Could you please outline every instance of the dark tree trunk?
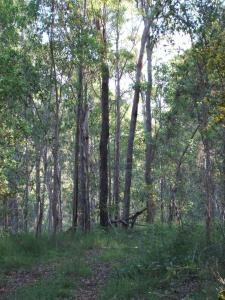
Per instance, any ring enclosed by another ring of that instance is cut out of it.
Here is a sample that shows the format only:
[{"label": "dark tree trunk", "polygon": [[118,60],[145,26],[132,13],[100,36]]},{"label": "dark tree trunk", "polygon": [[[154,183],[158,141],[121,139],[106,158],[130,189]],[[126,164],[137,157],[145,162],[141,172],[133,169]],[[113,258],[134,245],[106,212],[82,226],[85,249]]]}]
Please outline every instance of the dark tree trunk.
[{"label": "dark tree trunk", "polygon": [[108,189],[108,151],[109,129],[109,71],[107,63],[102,63],[102,76],[101,99],[101,107],[102,123],[101,127],[100,148],[100,200],[99,204],[100,212],[100,225],[104,227],[108,226],[108,211],[107,207]]},{"label": "dark tree trunk", "polygon": [[165,218],[164,205],[165,207],[164,202],[164,198],[163,200],[164,194],[164,184],[165,180],[162,176],[162,178],[160,178],[160,218],[162,225],[165,221]]},{"label": "dark tree trunk", "polygon": [[110,147],[110,143],[109,141],[108,152],[108,215],[109,219],[111,219],[112,211],[112,180],[111,163],[111,154]]},{"label": "dark tree trunk", "polygon": [[[120,59],[119,54],[119,20],[117,20],[117,28],[116,49],[116,108],[115,112],[116,116],[116,120],[115,141],[115,159],[114,166],[113,187],[113,199],[115,206],[115,220],[119,219],[120,212],[119,211],[119,206],[120,198],[119,200],[120,184],[120,147],[121,125],[121,116],[120,107],[121,97],[120,78],[119,63]],[[116,17],[119,18],[119,16]]]},{"label": "dark tree trunk", "polygon": [[[35,165],[36,177],[36,213],[37,225],[38,223],[39,218],[40,214],[41,198],[41,182],[40,173],[41,155],[41,151],[37,146],[36,153],[36,161]],[[39,232],[37,230],[37,226],[36,228],[36,234],[37,236]]]}]

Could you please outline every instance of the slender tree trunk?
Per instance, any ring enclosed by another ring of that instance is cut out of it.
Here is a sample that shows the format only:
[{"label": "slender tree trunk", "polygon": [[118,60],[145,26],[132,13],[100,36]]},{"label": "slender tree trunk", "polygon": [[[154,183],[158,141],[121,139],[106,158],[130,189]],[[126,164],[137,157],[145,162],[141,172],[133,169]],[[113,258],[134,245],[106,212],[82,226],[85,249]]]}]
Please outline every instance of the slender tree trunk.
[{"label": "slender tree trunk", "polygon": [[110,142],[109,140],[108,153],[108,215],[109,219],[111,219],[112,213],[112,180],[111,163],[111,155],[110,146]]},{"label": "slender tree trunk", "polygon": [[152,59],[153,45],[150,40],[148,36],[146,48],[147,56],[147,64],[148,82],[147,91],[146,89],[145,106],[146,127],[145,136],[146,145],[145,160],[145,177],[146,193],[148,198],[147,203],[147,223],[154,223],[155,209],[155,205],[153,197],[153,184],[152,171],[153,155],[152,132],[152,113],[151,108],[152,86]]},{"label": "slender tree trunk", "polygon": [[58,227],[59,231],[62,231],[63,227],[63,214],[62,199],[62,191],[61,187],[62,183],[61,177],[62,167],[60,162],[59,164],[59,168],[58,172],[59,176],[59,225]]},{"label": "slender tree trunk", "polygon": [[88,107],[87,88],[87,84],[85,88],[86,94],[85,99],[85,111],[84,128],[85,146],[84,151],[86,159],[85,162],[86,183],[86,197],[85,214],[86,218],[85,219],[85,229],[86,231],[90,231],[91,226],[90,213],[90,194],[89,196],[90,190],[90,184],[89,180],[90,166],[89,159],[90,155],[89,146],[89,131],[88,120],[89,114]]},{"label": "slender tree trunk", "polygon": [[7,231],[8,231],[8,224],[9,226],[8,221],[8,200],[6,196],[5,196],[3,200],[3,216],[4,230]]},{"label": "slender tree trunk", "polygon": [[[37,146],[36,153],[36,161],[35,165],[36,177],[36,209],[36,213],[37,225],[38,223],[39,218],[40,214],[41,198],[41,181],[40,174],[41,156],[41,151]],[[36,231],[36,235],[38,235],[37,229]]]},{"label": "slender tree trunk", "polygon": [[[81,198],[82,218],[83,228],[86,233],[90,230],[90,214],[89,191],[89,146],[88,123],[88,114],[87,91],[87,86],[85,86],[85,90],[84,97],[82,92],[82,97],[81,99],[82,105],[80,123],[80,172],[81,170],[80,176]],[[82,74],[82,78],[81,82],[83,88],[83,71]]]},{"label": "slender tree trunk", "polygon": [[102,123],[101,127],[100,148],[100,200],[99,204],[100,210],[100,225],[104,227],[108,227],[108,211],[107,207],[108,189],[108,152],[109,130],[109,69],[107,63],[102,63],[102,76],[101,99]]},{"label": "slender tree trunk", "polygon": [[59,198],[60,194],[59,169],[59,100],[57,79],[56,68],[54,53],[54,23],[55,17],[54,19],[55,9],[55,2],[56,1],[52,0],[51,5],[52,22],[51,24],[50,47],[50,52],[52,67],[52,78],[54,82],[55,102],[55,116],[54,135],[53,152],[52,150],[53,156],[53,163],[54,167],[53,174],[53,200],[52,204],[53,224],[53,234],[55,235],[59,228]]},{"label": "slender tree trunk", "polygon": [[222,198],[222,220],[224,224],[225,220],[225,125],[224,123],[223,133],[223,160],[222,175],[223,175],[222,178],[223,191]]},{"label": "slender tree trunk", "polygon": [[53,188],[52,171],[52,167],[51,165],[48,169],[47,176],[47,185],[49,201],[48,214],[48,231],[49,233],[52,232],[53,226],[53,215],[52,211],[53,195]]},{"label": "slender tree trunk", "polygon": [[73,230],[77,230],[76,229],[78,222],[78,207],[79,187],[79,154],[80,148],[79,150],[80,132],[80,127],[81,107],[81,100],[82,96],[83,80],[82,68],[80,65],[78,72],[78,88],[77,97],[76,116],[76,130],[75,139],[74,160],[74,166],[73,187],[73,217],[72,224]]},{"label": "slender tree trunk", "polygon": [[160,219],[162,224],[163,224],[165,220],[164,205],[164,198],[163,200],[164,192],[164,181],[165,181],[163,177],[161,178],[160,179]]},{"label": "slender tree trunk", "polygon": [[24,232],[27,233],[28,229],[28,208],[29,190],[29,176],[30,178],[29,169],[29,159],[28,144],[26,144],[26,157],[25,161],[26,165],[26,180],[24,196],[24,208],[23,212],[24,226]]},{"label": "slender tree trunk", "polygon": [[142,66],[145,47],[147,40],[149,32],[150,24],[150,22],[146,22],[145,25],[142,35],[141,41],[141,45],[136,69],[135,88],[132,110],[130,125],[130,129],[129,134],[127,152],[126,166],[125,175],[125,183],[124,198],[123,217],[124,221],[128,221],[130,209],[130,193],[132,174],[133,153],[134,141],[136,125],[138,109],[138,106],[140,94],[140,82],[142,70]]},{"label": "slender tree trunk", "polygon": [[47,146],[45,146],[43,150],[43,154],[42,159],[43,157],[43,161],[44,171],[43,169],[44,174],[43,185],[42,196],[40,197],[39,210],[37,221],[36,234],[36,236],[40,236],[42,232],[42,227],[44,212],[44,208],[45,196],[47,184],[47,169],[48,165],[47,158]]},{"label": "slender tree trunk", "polygon": [[[117,16],[117,21],[116,48],[116,108],[115,112],[116,116],[116,121],[115,142],[115,157],[114,168],[113,189],[113,200],[115,204],[115,220],[119,219],[120,212],[119,211],[119,206],[120,198],[119,200],[120,184],[120,147],[121,125],[121,114],[120,110],[121,98],[120,77],[119,62],[120,62],[119,49],[119,16]],[[119,12],[119,7],[118,10]]]},{"label": "slender tree trunk", "polygon": [[211,237],[211,233],[213,214],[213,191],[212,172],[212,166],[210,154],[210,149],[209,142],[207,137],[203,137],[203,141],[205,157],[204,180],[204,181],[206,196],[206,238],[208,242],[210,241]]},{"label": "slender tree trunk", "polygon": [[[74,174],[73,197],[73,221],[72,226],[75,231],[77,226],[79,220],[81,224],[84,231],[86,232],[90,230],[90,215],[89,192],[89,147],[88,124],[88,115],[87,92],[87,85],[84,89],[84,71],[83,67],[84,55],[84,45],[82,39],[83,29],[81,24],[79,27],[79,36],[78,41],[80,49],[80,60],[78,68],[78,81],[77,96],[78,100],[76,114],[76,122],[77,120],[76,129],[74,159]],[[86,10],[87,2],[88,1],[84,0],[82,8],[83,20],[84,22],[86,19]],[[82,213],[81,217],[78,221],[78,209],[80,209]],[[78,199],[80,200],[78,204]]]},{"label": "slender tree trunk", "polygon": [[11,223],[11,230],[12,234],[16,234],[18,233],[19,223],[19,217],[18,204],[17,200],[16,195],[14,197],[10,198],[9,202],[10,206]]}]

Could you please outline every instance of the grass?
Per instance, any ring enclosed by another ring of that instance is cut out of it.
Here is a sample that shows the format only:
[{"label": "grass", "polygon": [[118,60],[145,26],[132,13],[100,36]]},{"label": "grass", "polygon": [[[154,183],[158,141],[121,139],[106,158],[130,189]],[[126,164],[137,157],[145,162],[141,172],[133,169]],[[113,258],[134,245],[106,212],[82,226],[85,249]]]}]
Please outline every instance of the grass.
[{"label": "grass", "polygon": [[213,274],[217,272],[223,277],[225,261],[223,247],[224,241],[218,228],[215,228],[213,235],[214,239],[210,245],[205,244],[204,226],[193,224],[195,225],[186,225],[181,228],[158,225],[148,227],[144,230],[128,233],[126,236],[120,235],[120,244],[104,252],[101,259],[110,263],[115,266],[114,272],[112,278],[105,289],[100,295],[100,299],[138,299],[139,296],[143,299],[216,299],[219,287],[218,283],[215,279]]},{"label": "grass", "polygon": [[224,238],[220,228],[215,226],[213,233],[213,240],[208,246],[205,242],[204,228],[201,224],[185,225],[181,228],[174,226],[156,225],[130,231],[124,231],[116,228],[108,232],[97,229],[89,234],[76,233],[75,235],[67,234],[60,234],[54,241],[46,236],[36,239],[30,235],[22,235],[15,237],[10,236],[4,237],[0,240],[0,274],[1,282],[5,280],[4,274],[12,270],[31,269],[38,265],[55,265],[55,272],[46,278],[39,278],[34,282],[19,289],[8,299],[33,300],[69,299],[76,294],[76,289],[79,285],[80,278],[91,276],[91,268],[86,260],[86,251],[92,249],[101,249],[97,258],[97,264],[111,264],[111,278],[103,289],[99,291],[98,299],[104,300],[115,299],[158,299],[216,299],[220,285],[213,275],[218,272],[221,276],[225,276]]}]

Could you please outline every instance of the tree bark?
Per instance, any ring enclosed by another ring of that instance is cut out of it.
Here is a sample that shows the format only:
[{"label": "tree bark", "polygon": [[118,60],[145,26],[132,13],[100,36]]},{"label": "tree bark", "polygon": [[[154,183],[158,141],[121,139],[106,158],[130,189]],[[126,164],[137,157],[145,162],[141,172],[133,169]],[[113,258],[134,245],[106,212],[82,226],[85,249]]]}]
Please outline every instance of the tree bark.
[{"label": "tree bark", "polygon": [[123,218],[126,222],[127,221],[129,217],[130,207],[130,193],[132,174],[133,153],[134,141],[136,125],[137,118],[138,108],[140,93],[140,82],[142,70],[142,66],[145,47],[147,40],[149,32],[150,24],[149,20],[145,25],[142,35],[141,41],[141,45],[136,69],[135,87],[132,110],[130,125],[127,152],[126,166],[125,175],[125,184],[124,197],[123,214]]},{"label": "tree bark", "polygon": [[79,186],[79,151],[80,131],[80,121],[81,107],[82,87],[82,70],[83,69],[79,68],[78,75],[78,86],[77,101],[78,101],[76,109],[76,129],[75,140],[74,157],[73,188],[73,208],[72,206],[73,212],[72,227],[74,231],[76,230],[78,222],[78,206]]},{"label": "tree bark", "polygon": [[[90,231],[90,214],[89,191],[89,144],[88,121],[88,115],[87,90],[87,86],[85,86],[85,93],[84,98],[82,94],[82,106],[80,122],[80,164],[81,164],[80,168],[81,172],[80,177],[80,185],[81,189],[80,194],[81,194],[82,214],[82,222],[83,222],[82,226],[84,231],[86,232]],[[82,78],[81,82],[83,82],[83,75],[82,73]]]},{"label": "tree bark", "polygon": [[223,160],[222,164],[223,162],[222,171],[222,184],[223,188],[222,201],[222,220],[224,224],[225,220],[225,124],[222,126],[224,126],[222,130],[223,130],[223,145],[222,150]]},{"label": "tree bark", "polygon": [[44,174],[43,183],[43,188],[41,197],[40,197],[38,218],[37,219],[36,236],[40,236],[42,232],[42,226],[44,214],[44,207],[45,197],[47,182],[47,169],[48,165],[47,156],[47,146],[45,146],[43,150],[43,155],[42,155],[44,170],[43,169]]},{"label": "tree bark", "polygon": [[148,84],[146,92],[145,103],[145,119],[146,117],[145,125],[146,123],[145,130],[145,139],[146,143],[145,158],[145,181],[147,198],[147,223],[154,223],[155,209],[155,205],[153,197],[153,184],[152,171],[153,155],[152,132],[152,113],[151,108],[152,86],[152,54],[154,45],[150,42],[150,37],[148,36],[146,48],[147,56],[147,66],[148,80]]},{"label": "tree bark", "polygon": [[108,227],[108,211],[107,207],[108,189],[108,151],[109,129],[109,69],[107,63],[102,63],[102,76],[101,99],[101,111],[102,123],[101,127],[100,148],[100,200],[99,204],[100,210],[100,225],[104,227]]},{"label": "tree bark", "polygon": [[29,191],[29,179],[30,175],[29,170],[29,158],[28,143],[26,143],[26,157],[25,161],[26,165],[26,171],[25,169],[26,175],[26,181],[24,195],[24,207],[23,211],[24,227],[24,232],[27,233],[28,229],[28,209]]},{"label": "tree bark", "polygon": [[[36,161],[35,165],[36,177],[36,213],[37,225],[38,223],[39,218],[40,214],[41,198],[41,182],[40,173],[41,155],[41,151],[37,146],[36,151]],[[37,231],[37,227],[36,229],[36,236],[37,236],[39,232]]]},{"label": "tree bark", "polygon": [[[53,195],[53,188],[52,171],[52,167],[51,165],[48,169],[47,174],[47,182],[48,196],[49,200],[48,215],[48,232],[51,233],[53,228],[53,215],[52,211]],[[50,162],[49,163],[50,165]]]},{"label": "tree bark", "polygon": [[[121,125],[121,115],[120,108],[121,96],[120,79],[119,60],[120,62],[119,49],[119,16],[117,16],[117,27],[116,32],[117,30],[116,39],[116,85],[116,110],[115,108],[116,120],[115,141],[115,157],[114,166],[113,187],[113,201],[115,205],[115,220],[117,220],[118,219],[120,214],[119,210],[119,206],[120,198],[119,200],[120,184],[120,147]],[[119,7],[118,10],[119,12]]]},{"label": "tree bark", "polygon": [[53,154],[53,163],[54,167],[53,172],[53,199],[52,204],[53,224],[53,234],[55,235],[59,228],[59,198],[60,194],[59,169],[59,99],[58,90],[57,77],[55,60],[54,53],[54,30],[55,16],[54,18],[55,10],[55,2],[56,1],[52,0],[51,5],[52,23],[51,23],[50,46],[50,52],[52,67],[52,78],[54,82],[55,102],[55,116],[54,133]]}]

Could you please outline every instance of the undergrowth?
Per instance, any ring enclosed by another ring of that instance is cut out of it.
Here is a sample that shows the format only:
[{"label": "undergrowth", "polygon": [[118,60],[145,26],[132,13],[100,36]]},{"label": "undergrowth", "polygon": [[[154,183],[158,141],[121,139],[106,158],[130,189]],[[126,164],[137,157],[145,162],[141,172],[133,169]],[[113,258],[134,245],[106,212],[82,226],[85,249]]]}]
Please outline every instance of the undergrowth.
[{"label": "undergrowth", "polygon": [[1,281],[4,280],[4,276],[7,272],[24,269],[31,269],[38,265],[55,265],[55,272],[49,278],[39,278],[34,282],[19,289],[8,299],[31,300],[72,299],[76,294],[76,289],[79,285],[80,279],[91,275],[91,269],[86,260],[86,254],[89,249],[99,250],[98,264],[111,264],[111,276],[104,289],[99,290],[98,299],[108,300],[113,299],[151,299],[216,299],[220,286],[216,278],[218,276],[225,277],[225,260],[224,253],[225,247],[224,238],[220,228],[215,226],[213,230],[211,243],[207,244],[205,240],[204,227],[200,224],[183,225],[180,229],[175,226],[159,225],[145,226],[145,228],[129,230],[113,229],[107,232],[97,229],[88,234],[77,233],[73,234],[64,233],[59,235],[54,239],[44,236],[36,240],[32,235],[7,236],[0,239],[0,270]]}]

